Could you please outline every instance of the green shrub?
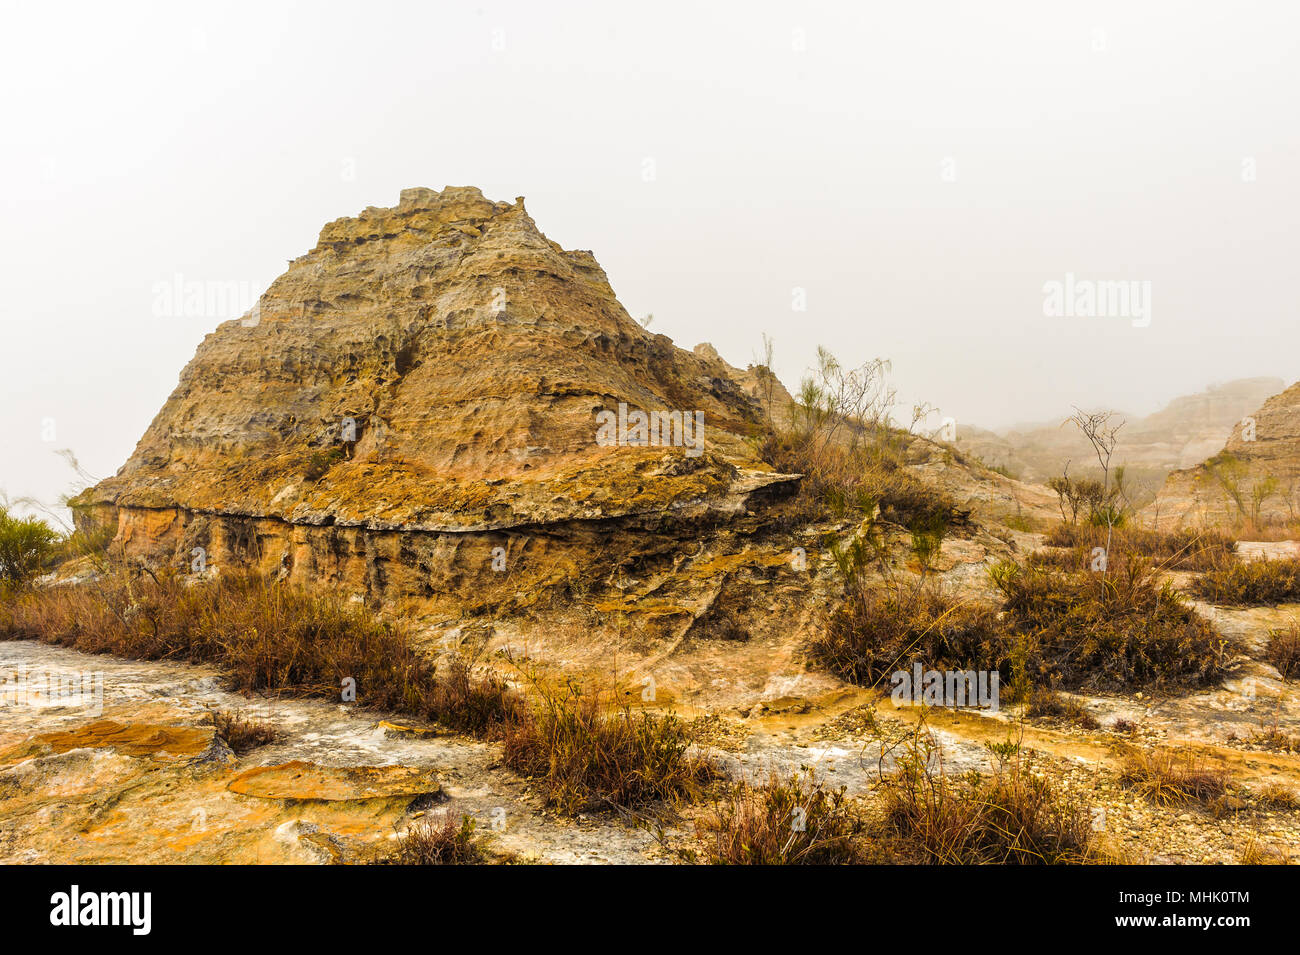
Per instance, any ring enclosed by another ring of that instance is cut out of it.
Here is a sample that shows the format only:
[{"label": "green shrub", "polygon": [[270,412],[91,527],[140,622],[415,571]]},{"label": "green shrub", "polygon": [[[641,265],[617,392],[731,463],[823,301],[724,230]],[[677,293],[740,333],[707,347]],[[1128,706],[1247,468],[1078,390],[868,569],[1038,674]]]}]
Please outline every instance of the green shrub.
[{"label": "green shrub", "polygon": [[25,584],[51,566],[57,554],[60,535],[44,521],[36,518],[22,518],[11,515],[8,508],[0,504],[0,585],[19,586]]}]

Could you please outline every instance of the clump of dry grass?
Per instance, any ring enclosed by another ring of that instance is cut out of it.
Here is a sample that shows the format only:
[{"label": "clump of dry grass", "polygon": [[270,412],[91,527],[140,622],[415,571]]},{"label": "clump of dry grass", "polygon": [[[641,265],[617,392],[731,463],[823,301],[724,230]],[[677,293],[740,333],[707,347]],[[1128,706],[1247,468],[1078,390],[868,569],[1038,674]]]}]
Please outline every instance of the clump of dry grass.
[{"label": "clump of dry grass", "polygon": [[1267,723],[1261,718],[1261,729],[1252,731],[1249,738],[1249,743],[1268,749],[1287,752],[1294,751],[1300,751],[1300,737],[1292,736],[1281,730],[1279,721],[1276,714],[1271,722]]},{"label": "clump of dry grass", "polygon": [[1263,786],[1256,795],[1258,802],[1267,807],[1284,810],[1294,810],[1300,807],[1300,797],[1294,789],[1277,781],[1271,781]]},{"label": "clump of dry grass", "polygon": [[1241,865],[1291,865],[1291,858],[1285,850],[1265,844],[1253,836],[1247,843],[1241,852],[1240,861]]},{"label": "clump of dry grass", "polygon": [[921,862],[945,864],[1075,864],[1099,860],[1089,818],[1080,805],[1060,793],[1047,778],[1034,774],[1031,759],[1018,748],[988,776],[969,774],[955,780],[945,772],[936,747],[928,735],[919,733],[908,745],[893,774],[881,776],[885,824]]},{"label": "clump of dry grass", "polygon": [[1176,753],[1166,750],[1138,750],[1129,754],[1121,772],[1120,781],[1158,804],[1165,806],[1198,803],[1217,808],[1228,793],[1228,777],[1225,771],[1210,764],[1203,758],[1187,753]]},{"label": "clump of dry grass", "polygon": [[467,814],[458,820],[450,810],[440,814],[424,817],[413,822],[404,833],[400,834],[393,850],[382,862],[399,865],[469,865],[484,864],[490,861],[489,855],[475,835],[475,823]]},{"label": "clump of dry grass", "polygon": [[1045,687],[1036,687],[1031,693],[1027,702],[1025,713],[1028,717],[1044,717],[1062,719],[1075,723],[1085,729],[1097,729],[1101,724],[1076,700]]},{"label": "clump of dry grass", "polygon": [[1292,623],[1289,627],[1272,631],[1265,652],[1264,659],[1276,668],[1284,679],[1291,679],[1300,675],[1300,625]]},{"label": "clump of dry grass", "polygon": [[505,765],[539,782],[548,805],[569,813],[615,807],[632,808],[658,802],[672,803],[698,798],[702,785],[718,775],[712,759],[693,753],[693,733],[677,716],[637,712],[625,705],[606,705],[599,692],[570,685],[555,689],[538,684],[534,703],[501,728]]},{"label": "clump of dry grass", "polygon": [[[843,788],[829,791],[808,772],[783,778],[774,773],[766,784],[737,783],[712,814],[696,822],[696,833],[705,843],[702,861],[713,864],[768,865],[836,865],[880,861],[863,838],[866,826],[862,813]],[[693,850],[680,853],[689,862],[701,861]]]},{"label": "clump of dry grass", "polygon": [[1270,605],[1300,600],[1300,559],[1290,558],[1243,561],[1233,558],[1221,562],[1193,582],[1193,591],[1202,598],[1214,604],[1234,606]]},{"label": "clump of dry grass", "polygon": [[233,713],[225,711],[213,711],[212,716],[216,736],[225,742],[236,755],[241,756],[255,749],[272,743],[277,737],[277,731],[270,725],[246,718],[240,713]]}]

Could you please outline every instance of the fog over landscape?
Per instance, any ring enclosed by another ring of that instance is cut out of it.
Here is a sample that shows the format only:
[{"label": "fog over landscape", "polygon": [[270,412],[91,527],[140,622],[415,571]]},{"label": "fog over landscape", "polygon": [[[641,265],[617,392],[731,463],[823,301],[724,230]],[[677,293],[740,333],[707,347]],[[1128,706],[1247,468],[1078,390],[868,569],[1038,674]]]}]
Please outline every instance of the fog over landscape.
[{"label": "fog over landscape", "polygon": [[[485,3],[418,8],[372,4],[360,19],[353,4],[230,5],[221,21],[161,4],[136,13],[5,4],[0,206],[5,210],[0,424],[10,439],[0,464],[0,489],[52,502],[74,476],[54,451],[70,447],[93,476],[109,476],[128,455],[204,336],[243,309],[159,307],[160,285],[236,288],[254,297],[315,241],[321,223],[394,202],[405,186],[476,185],[492,201],[524,196],[539,225],[564,248],[591,249],[629,312],[686,349],[707,340],[734,366],[754,361],[765,332],[775,340],[775,371],[793,388],[822,343],[847,363],[890,358],[902,405],[925,400],[958,421],[990,428],[1063,419],[1077,403],[1149,415],[1176,397],[1241,377],[1295,378],[1294,216],[1300,148],[1294,122],[1300,90],[1296,7],[1102,3],[1068,14],[1030,3],[908,5],[857,10],[792,3],[748,4],[743,17],[686,3],[633,7]],[[1049,314],[1044,283],[1074,281],[1142,283],[1149,315]]]}]

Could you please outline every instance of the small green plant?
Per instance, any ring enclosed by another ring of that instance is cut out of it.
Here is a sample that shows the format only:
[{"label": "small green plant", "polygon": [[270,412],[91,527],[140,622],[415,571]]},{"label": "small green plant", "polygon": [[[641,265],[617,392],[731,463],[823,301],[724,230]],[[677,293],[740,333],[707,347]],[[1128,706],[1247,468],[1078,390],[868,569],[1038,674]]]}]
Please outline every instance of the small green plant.
[{"label": "small green plant", "polygon": [[1021,744],[1016,740],[1009,738],[1002,742],[985,741],[984,746],[992,755],[998,759],[1000,765],[1006,765],[1021,752]]},{"label": "small green plant", "polygon": [[324,450],[313,450],[309,456],[304,472],[304,476],[307,481],[313,483],[317,482],[331,469],[337,464],[346,458],[346,451],[341,446],[335,446]]},{"label": "small green plant", "polygon": [[944,515],[936,513],[918,515],[911,522],[909,526],[914,554],[923,570],[927,572],[933,569],[935,559],[941,551],[942,544],[948,528]]}]

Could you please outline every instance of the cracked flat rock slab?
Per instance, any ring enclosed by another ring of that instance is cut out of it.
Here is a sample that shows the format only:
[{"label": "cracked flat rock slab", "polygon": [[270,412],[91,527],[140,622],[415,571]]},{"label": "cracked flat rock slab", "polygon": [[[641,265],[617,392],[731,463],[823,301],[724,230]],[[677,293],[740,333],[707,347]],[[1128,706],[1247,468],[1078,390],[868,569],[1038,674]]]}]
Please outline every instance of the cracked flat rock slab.
[{"label": "cracked flat rock slab", "polygon": [[80,749],[111,749],[122,755],[169,760],[198,758],[212,746],[214,735],[212,728],[141,723],[124,724],[113,720],[100,720],[69,730],[40,734],[0,756],[0,766],[19,760],[51,753],[61,754]]},{"label": "cracked flat rock slab", "polygon": [[392,766],[329,767],[301,761],[294,761],[284,764],[259,767],[240,774],[226,787],[233,793],[270,799],[330,801],[354,801],[408,797],[440,793],[441,785],[435,772],[426,767]]}]

